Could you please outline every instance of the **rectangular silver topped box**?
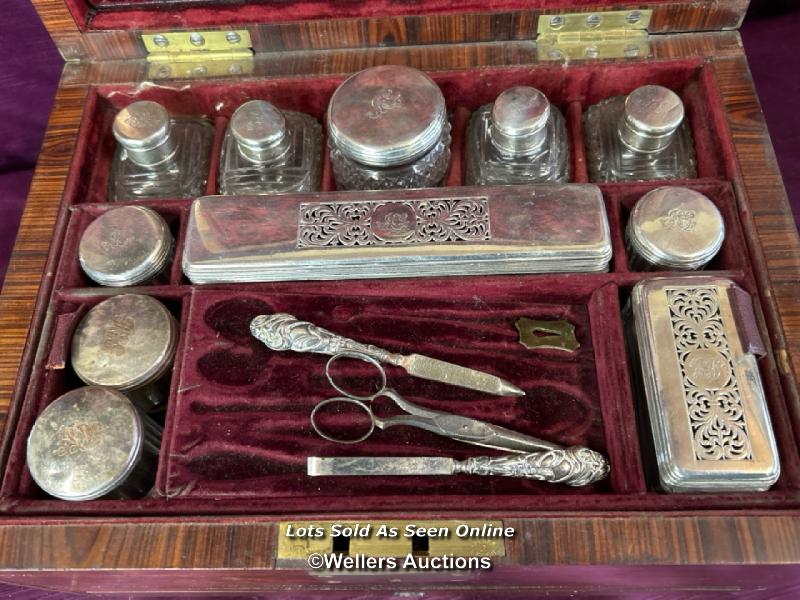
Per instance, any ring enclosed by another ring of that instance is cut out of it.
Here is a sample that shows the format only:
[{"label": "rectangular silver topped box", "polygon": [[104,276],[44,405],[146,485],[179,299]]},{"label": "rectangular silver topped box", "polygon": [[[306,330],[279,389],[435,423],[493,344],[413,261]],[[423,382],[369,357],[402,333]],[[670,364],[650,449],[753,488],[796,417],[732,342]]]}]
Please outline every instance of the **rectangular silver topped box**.
[{"label": "rectangular silver topped box", "polygon": [[756,357],[765,352],[756,325],[750,296],[731,280],[710,276],[659,277],[641,282],[633,288],[631,302],[636,340],[661,485],[666,491],[683,492],[762,491],[774,484],[780,472],[778,455]]},{"label": "rectangular silver topped box", "polygon": [[473,187],[232,197],[212,196],[199,198],[193,203],[184,246],[183,270],[193,283],[247,282],[518,273],[606,271],[611,257],[611,242],[603,198],[598,186],[577,184],[546,184],[526,186]]}]

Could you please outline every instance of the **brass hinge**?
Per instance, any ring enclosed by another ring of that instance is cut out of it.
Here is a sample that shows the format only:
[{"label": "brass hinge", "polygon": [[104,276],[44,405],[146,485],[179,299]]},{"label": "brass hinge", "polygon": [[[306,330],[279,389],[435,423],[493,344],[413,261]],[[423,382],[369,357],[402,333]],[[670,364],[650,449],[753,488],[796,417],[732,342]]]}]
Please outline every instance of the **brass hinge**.
[{"label": "brass hinge", "polygon": [[537,29],[537,45],[539,57],[544,60],[630,58],[648,56],[650,51],[647,31],[652,15],[652,10],[646,9],[607,11],[559,14],[544,14],[539,17]]},{"label": "brass hinge", "polygon": [[149,74],[152,79],[207,77],[248,74],[252,72],[253,52],[250,34],[248,30],[213,30],[215,31],[171,32],[141,34],[142,41],[147,53],[147,59],[150,64]]}]

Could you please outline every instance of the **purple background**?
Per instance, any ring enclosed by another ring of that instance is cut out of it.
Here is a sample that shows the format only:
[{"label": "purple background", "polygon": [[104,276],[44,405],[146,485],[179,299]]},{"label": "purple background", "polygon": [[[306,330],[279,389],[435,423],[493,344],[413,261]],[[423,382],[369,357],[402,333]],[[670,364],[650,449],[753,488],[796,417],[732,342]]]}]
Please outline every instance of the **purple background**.
[{"label": "purple background", "polygon": [[[28,0],[0,0],[0,282],[3,278],[47,122],[62,66],[61,59]],[[800,89],[800,5],[796,0],[752,0],[751,8],[742,30],[745,47],[794,212],[796,222],[800,222],[800,118],[798,112]],[[0,584],[0,596],[21,600],[82,598],[86,596],[55,594]]]}]

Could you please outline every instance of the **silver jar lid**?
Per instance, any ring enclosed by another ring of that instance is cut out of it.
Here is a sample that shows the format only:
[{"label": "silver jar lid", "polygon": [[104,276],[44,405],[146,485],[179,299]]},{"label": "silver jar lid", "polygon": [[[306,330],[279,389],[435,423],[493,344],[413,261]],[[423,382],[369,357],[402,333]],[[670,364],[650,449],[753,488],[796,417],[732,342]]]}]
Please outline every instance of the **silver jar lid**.
[{"label": "silver jar lid", "polygon": [[491,115],[490,140],[500,151],[515,155],[523,155],[533,152],[540,147],[546,138],[546,126],[550,116],[551,108],[547,97],[540,91],[532,87],[518,86],[503,91],[496,99],[492,107]]},{"label": "silver jar lid", "polygon": [[34,480],[43,491],[60,499],[73,501],[90,500],[104,496],[119,486],[136,466],[142,451],[143,438],[141,417],[128,399],[121,393],[112,389],[99,387],[82,387],[66,393],[47,406],[34,423],[27,442],[27,465]]},{"label": "silver jar lid", "polygon": [[685,115],[684,105],[677,94],[665,87],[654,85],[646,85],[636,89],[627,96],[618,129],[620,138],[624,145],[633,151],[649,153],[662,150],[671,144],[674,133],[682,123]]},{"label": "silver jar lid", "polygon": [[170,115],[164,107],[154,101],[138,101],[129,105],[118,112],[115,118],[112,129],[114,137],[125,149],[131,161],[141,166],[150,167],[158,165],[172,158],[175,154],[177,148],[170,133],[171,125]]},{"label": "silver jar lid", "polygon": [[135,294],[126,294],[109,298],[92,308],[83,318],[76,329],[72,340],[71,361],[76,374],[87,384],[107,386],[124,391],[135,389],[157,380],[170,369],[177,345],[177,322],[162,303],[148,296]]},{"label": "silver jar lid", "polygon": [[389,65],[369,68],[350,77],[337,88],[331,99],[328,110],[328,127],[330,140],[346,155],[355,161],[369,166],[386,167],[410,163],[427,153],[441,137],[447,118],[444,98],[441,91],[431,78],[421,71],[406,66]]},{"label": "silver jar lid", "polygon": [[714,203],[702,194],[684,187],[667,186],[658,188],[647,193],[636,204],[630,216],[626,232],[629,245],[638,255],[654,266],[679,270],[692,270],[701,268],[711,260],[721,248],[725,235],[724,219]]},{"label": "silver jar lid", "polygon": [[171,258],[174,242],[168,226],[162,217],[151,209],[141,206],[125,206],[110,210],[92,221],[81,236],[78,253],[80,265],[89,278],[102,285],[116,287],[135,285],[152,279],[166,267]]},{"label": "silver jar lid", "polygon": [[238,107],[232,116],[229,127],[232,134],[243,157],[253,162],[260,163],[268,162],[280,157],[286,151],[286,121],[283,113],[269,102],[262,100],[251,100]]}]

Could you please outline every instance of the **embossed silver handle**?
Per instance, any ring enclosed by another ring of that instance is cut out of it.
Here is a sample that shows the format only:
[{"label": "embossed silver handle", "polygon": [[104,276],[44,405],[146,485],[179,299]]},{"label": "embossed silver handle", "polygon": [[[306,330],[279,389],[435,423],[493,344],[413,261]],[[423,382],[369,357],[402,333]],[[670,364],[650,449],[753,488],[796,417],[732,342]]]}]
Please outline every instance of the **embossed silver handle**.
[{"label": "embossed silver handle", "polygon": [[583,486],[605,478],[609,471],[609,465],[603,456],[591,449],[576,446],[564,449],[551,450],[546,452],[521,455],[490,457],[473,457],[463,461],[454,461],[454,473],[460,473],[476,475],[493,475],[526,478],[555,483],[561,483],[573,486]]},{"label": "embossed silver handle", "polygon": [[312,323],[300,320],[292,315],[285,313],[276,313],[272,315],[261,315],[256,317],[251,321],[250,328],[251,334],[271,349],[278,351],[290,350],[298,352],[310,352],[331,355],[335,355],[344,352],[356,352],[364,354],[373,358],[380,362],[396,363],[399,357],[385,350],[373,345],[360,343],[348,338],[333,333]]}]

